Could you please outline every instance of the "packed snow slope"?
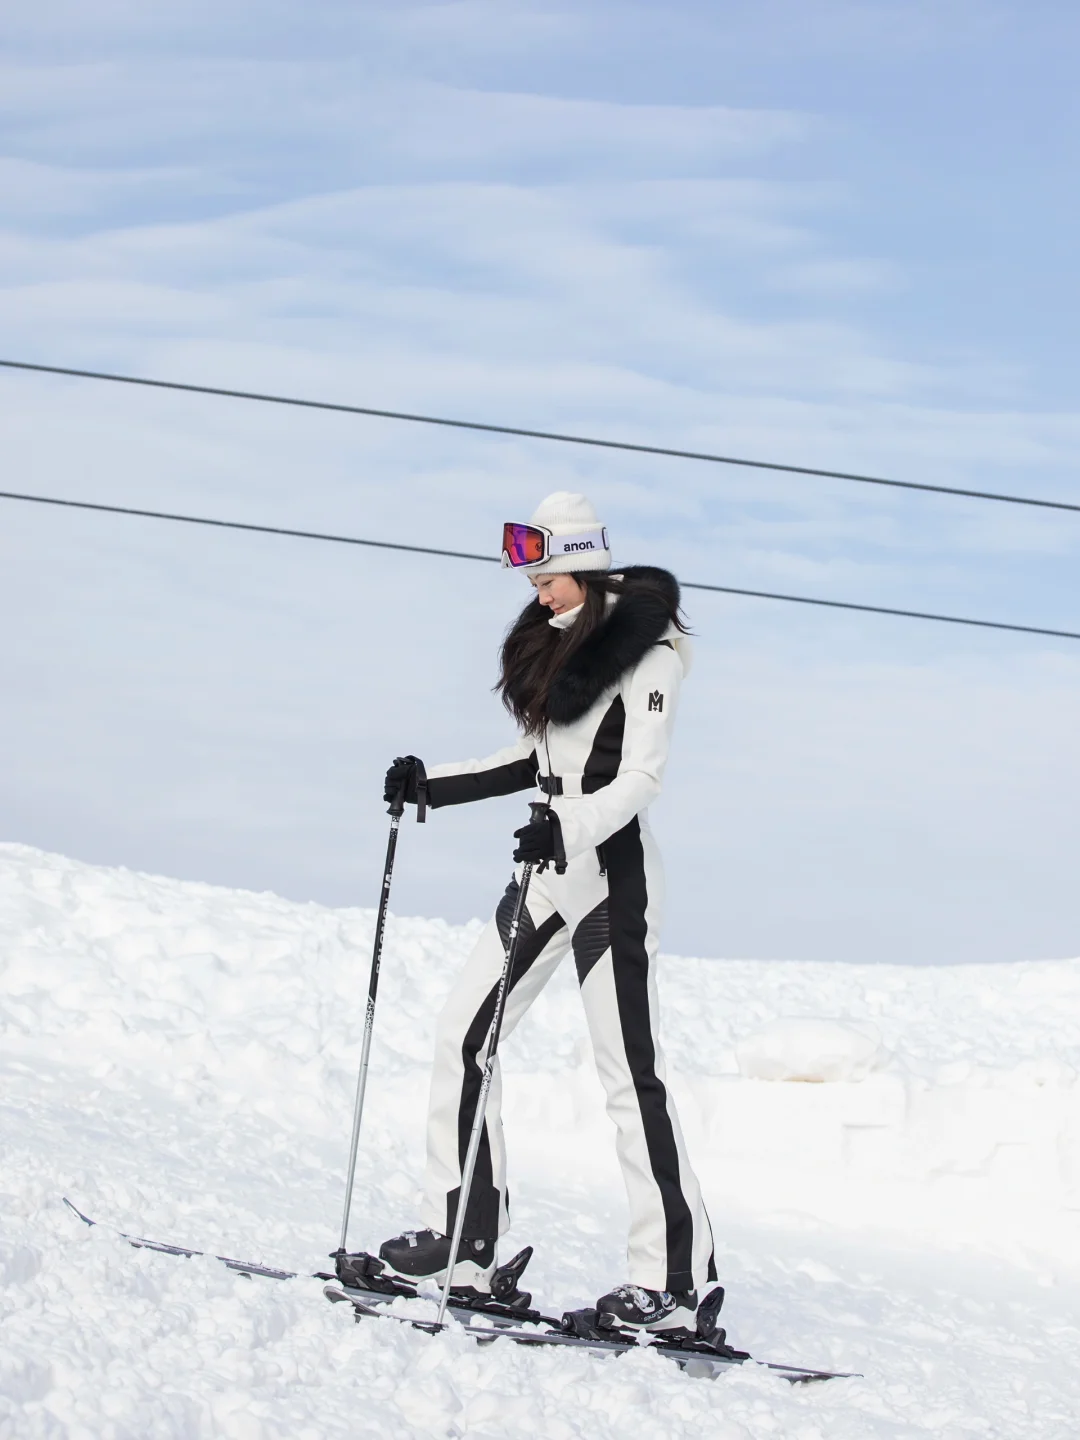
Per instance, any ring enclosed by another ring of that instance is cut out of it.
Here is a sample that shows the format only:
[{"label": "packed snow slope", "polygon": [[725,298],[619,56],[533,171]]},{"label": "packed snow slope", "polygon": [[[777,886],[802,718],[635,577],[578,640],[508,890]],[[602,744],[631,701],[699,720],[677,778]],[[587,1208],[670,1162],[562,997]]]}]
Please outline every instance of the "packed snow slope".
[{"label": "packed snow slope", "polygon": [[[324,1268],[337,1235],[374,916],[80,864],[17,845],[0,846],[0,1307],[0,1438],[146,1440],[151,1437],[318,1440],[341,1436],[673,1437],[897,1440],[923,1436],[1075,1439],[1080,1427],[1080,961],[934,969],[665,958],[660,983],[671,1076],[713,1215],[729,1335],[759,1357],[862,1372],[863,1378],[795,1388],[750,1365],[712,1381],[688,1377],[646,1350],[618,1359],[475,1345],[459,1332],[433,1338],[386,1320],[361,1323],[324,1301],[318,1282],[245,1280],[210,1260],[177,1260],[129,1248],[107,1231],[84,1228],[59,1203],[65,1192],[91,1214],[138,1233],[305,1271]],[[535,1243],[529,1285],[547,1310],[586,1304],[623,1275],[625,1201],[569,966],[504,1048],[515,1227],[503,1249]],[[389,929],[350,1243],[371,1248],[415,1219],[432,1018],[478,928],[393,917]]]}]

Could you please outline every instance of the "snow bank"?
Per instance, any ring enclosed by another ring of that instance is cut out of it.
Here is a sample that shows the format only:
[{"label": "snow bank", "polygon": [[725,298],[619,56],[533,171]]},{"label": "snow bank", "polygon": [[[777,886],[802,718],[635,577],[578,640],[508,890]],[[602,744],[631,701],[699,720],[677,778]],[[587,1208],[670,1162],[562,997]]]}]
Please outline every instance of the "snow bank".
[{"label": "snow bank", "polygon": [[785,1017],[773,1021],[736,1044],[736,1057],[740,1073],[749,1079],[827,1083],[862,1080],[874,1069],[883,1066],[888,1057],[875,1030],[869,1026],[859,1029],[835,1020]]},{"label": "snow bank", "polygon": [[[1080,961],[929,969],[665,959],[660,982],[671,1077],[714,1219],[729,1331],[756,1354],[865,1372],[866,1379],[798,1392],[752,1368],[711,1384],[687,1379],[648,1352],[617,1362],[474,1347],[460,1334],[432,1339],[383,1322],[354,1326],[308,1282],[245,1282],[210,1261],[170,1261],[75,1224],[58,1203],[62,1192],[124,1228],[311,1272],[336,1242],[373,916],[92,867],[14,845],[0,846],[0,1294],[5,1342],[0,1358],[0,1437],[319,1437],[352,1435],[622,1437],[628,1428],[657,1435],[858,1440],[920,1435],[1073,1437],[1080,1403],[1075,1315],[1080,1294]],[[505,1050],[506,1120],[515,1185],[514,1242],[538,1244],[528,1281],[547,1308],[584,1304],[621,1275],[625,1204],[570,968],[558,975]],[[387,943],[351,1242],[370,1246],[414,1219],[422,1151],[422,1121],[434,1014],[479,927],[393,918]]]}]

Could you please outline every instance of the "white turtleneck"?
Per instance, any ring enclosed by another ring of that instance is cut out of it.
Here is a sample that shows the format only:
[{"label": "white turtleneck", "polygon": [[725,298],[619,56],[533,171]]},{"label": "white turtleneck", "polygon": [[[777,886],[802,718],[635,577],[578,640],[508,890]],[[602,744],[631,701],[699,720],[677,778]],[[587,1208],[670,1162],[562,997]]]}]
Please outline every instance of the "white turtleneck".
[{"label": "white turtleneck", "polygon": [[553,614],[548,621],[549,625],[560,630],[569,628],[574,623],[584,607],[584,601],[576,607],[558,614]]}]

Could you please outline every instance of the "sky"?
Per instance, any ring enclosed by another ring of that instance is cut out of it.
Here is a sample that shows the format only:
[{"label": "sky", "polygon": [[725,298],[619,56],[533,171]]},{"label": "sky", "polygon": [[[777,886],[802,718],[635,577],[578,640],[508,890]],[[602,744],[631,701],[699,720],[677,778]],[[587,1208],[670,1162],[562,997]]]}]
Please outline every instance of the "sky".
[{"label": "sky", "polygon": [[[0,355],[4,356],[1079,501],[1076,317],[1076,7],[1052,3],[835,3],[831,0],[395,4],[45,1],[6,18],[0,66]],[[96,861],[338,904],[375,904],[386,832],[381,773],[404,750],[433,762],[489,753],[511,736],[491,689],[502,631],[525,598],[522,580],[490,567],[0,502],[1,836]],[[652,815],[668,863],[667,949],[714,956],[940,963],[1077,955],[1080,644],[686,592],[697,647],[663,795]],[[609,526],[617,561],[665,564],[685,579],[1080,630],[1080,517],[794,477],[0,371],[2,488],[494,553],[504,519],[525,518],[552,489],[585,490]],[[435,816],[403,836],[392,908],[457,921],[488,914],[504,886],[523,796]]]}]

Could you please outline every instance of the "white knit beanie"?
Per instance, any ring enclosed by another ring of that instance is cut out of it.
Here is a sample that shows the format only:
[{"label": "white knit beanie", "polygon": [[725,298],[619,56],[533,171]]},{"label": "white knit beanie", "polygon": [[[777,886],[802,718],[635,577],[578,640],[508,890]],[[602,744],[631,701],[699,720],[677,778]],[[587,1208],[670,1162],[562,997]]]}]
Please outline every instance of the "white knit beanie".
[{"label": "white knit beanie", "polygon": [[[553,536],[552,553],[546,561],[526,568],[527,575],[595,571],[608,571],[611,567],[611,553],[607,543],[607,533],[590,501],[582,494],[560,491],[545,498],[531,517],[529,524],[545,527]],[[565,551],[559,542],[563,538],[571,548]]]}]

